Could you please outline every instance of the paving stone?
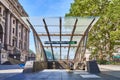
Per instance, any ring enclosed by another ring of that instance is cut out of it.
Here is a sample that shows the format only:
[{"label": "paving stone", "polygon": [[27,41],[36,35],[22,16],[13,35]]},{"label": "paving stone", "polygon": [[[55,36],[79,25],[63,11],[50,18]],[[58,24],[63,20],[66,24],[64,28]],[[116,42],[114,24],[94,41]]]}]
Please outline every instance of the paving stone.
[{"label": "paving stone", "polygon": [[[107,75],[102,73],[98,74],[93,74],[95,75],[101,77],[99,78],[94,78],[96,77],[90,78],[84,78],[79,75],[94,75],[92,74],[84,71],[74,71],[68,72],[65,70],[44,70],[39,72],[33,73],[18,73],[15,75],[7,74],[6,76],[10,75],[9,76],[9,77],[3,78],[1,79],[0,77],[0,80],[120,80],[120,78],[115,77],[110,75]],[[5,75],[3,76],[5,77]]]}]

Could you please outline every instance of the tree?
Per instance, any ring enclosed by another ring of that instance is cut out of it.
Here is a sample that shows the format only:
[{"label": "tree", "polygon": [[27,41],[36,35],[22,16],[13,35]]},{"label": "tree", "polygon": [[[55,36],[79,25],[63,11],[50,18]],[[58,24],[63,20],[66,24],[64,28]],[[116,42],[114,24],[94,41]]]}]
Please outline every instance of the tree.
[{"label": "tree", "polygon": [[[119,8],[120,4],[120,0],[74,0],[74,3],[71,4],[70,12],[64,16],[100,16],[100,19],[99,20],[94,26],[91,30],[89,34],[88,45],[87,45],[89,49],[90,47],[94,48],[93,55],[97,55],[100,60],[103,60],[105,55],[109,55],[111,59],[112,57],[112,53],[114,52],[114,48],[116,44],[116,40],[117,41],[119,41],[120,39],[120,6]],[[118,44],[118,42],[117,43]]]}]

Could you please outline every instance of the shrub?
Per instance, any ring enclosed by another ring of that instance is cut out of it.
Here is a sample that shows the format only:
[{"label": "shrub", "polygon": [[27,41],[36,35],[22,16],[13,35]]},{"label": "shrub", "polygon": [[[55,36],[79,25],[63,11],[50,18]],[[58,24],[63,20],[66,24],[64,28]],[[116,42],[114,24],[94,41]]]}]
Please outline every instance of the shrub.
[{"label": "shrub", "polygon": [[105,60],[97,60],[98,64],[107,64],[107,61]]}]

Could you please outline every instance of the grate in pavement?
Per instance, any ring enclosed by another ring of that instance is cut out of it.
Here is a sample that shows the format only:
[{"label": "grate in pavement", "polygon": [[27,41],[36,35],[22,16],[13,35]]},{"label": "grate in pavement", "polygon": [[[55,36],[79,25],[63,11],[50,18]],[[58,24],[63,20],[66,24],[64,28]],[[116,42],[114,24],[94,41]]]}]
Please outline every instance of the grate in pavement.
[{"label": "grate in pavement", "polygon": [[90,74],[87,72],[74,72],[74,74],[78,74],[83,75]]}]

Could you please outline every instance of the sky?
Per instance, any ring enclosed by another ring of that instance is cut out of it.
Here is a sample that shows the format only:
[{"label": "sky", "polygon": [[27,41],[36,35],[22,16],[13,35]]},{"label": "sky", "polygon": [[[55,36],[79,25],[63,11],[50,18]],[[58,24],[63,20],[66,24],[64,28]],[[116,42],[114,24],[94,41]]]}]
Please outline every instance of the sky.
[{"label": "sky", "polygon": [[[70,6],[73,1],[74,0],[19,0],[19,1],[23,7],[30,17],[64,17],[67,12],[68,14],[70,7]],[[30,32],[30,49],[34,51],[35,53],[34,43],[32,34]]]},{"label": "sky", "polygon": [[70,6],[73,1],[74,0],[19,0],[19,1],[22,5],[26,11],[29,15],[30,16],[40,16],[44,17],[42,16],[47,17],[60,17],[61,16],[62,17],[67,13],[69,12]]}]

